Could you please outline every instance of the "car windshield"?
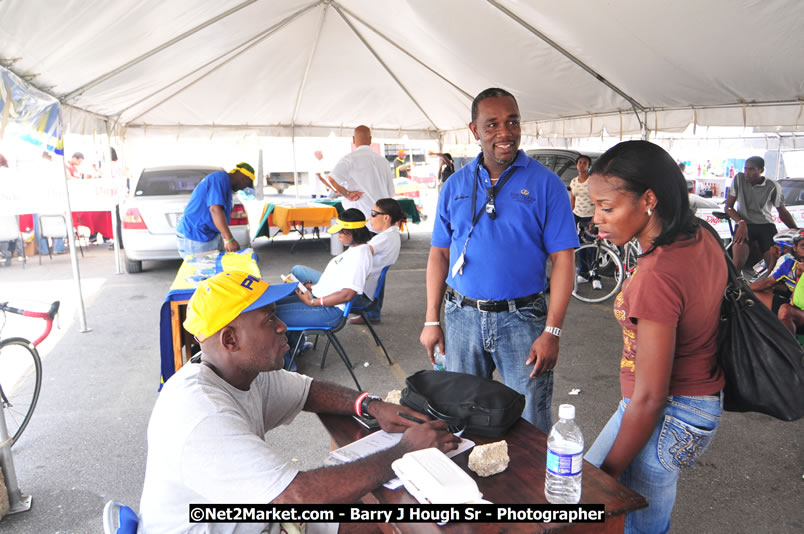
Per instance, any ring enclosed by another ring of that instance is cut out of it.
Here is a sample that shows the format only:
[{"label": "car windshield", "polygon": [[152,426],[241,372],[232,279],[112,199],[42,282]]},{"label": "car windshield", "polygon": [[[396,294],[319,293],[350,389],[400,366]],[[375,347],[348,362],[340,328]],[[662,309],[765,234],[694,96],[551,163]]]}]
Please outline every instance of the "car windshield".
[{"label": "car windshield", "polygon": [[782,188],[785,204],[789,206],[800,205],[804,204],[804,181],[796,180],[784,180],[779,182]]},{"label": "car windshield", "polygon": [[172,170],[144,170],[136,187],[135,196],[187,195],[191,193],[202,179],[212,171],[212,169],[176,169]]}]

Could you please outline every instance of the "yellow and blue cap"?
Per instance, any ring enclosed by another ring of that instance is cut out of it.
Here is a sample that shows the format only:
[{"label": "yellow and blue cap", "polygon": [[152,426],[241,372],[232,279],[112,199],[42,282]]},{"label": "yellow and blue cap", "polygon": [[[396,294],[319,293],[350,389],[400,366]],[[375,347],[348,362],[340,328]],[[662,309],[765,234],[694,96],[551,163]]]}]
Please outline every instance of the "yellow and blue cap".
[{"label": "yellow and blue cap", "polygon": [[253,182],[255,179],[255,173],[253,168],[250,164],[243,162],[236,164],[234,169],[230,172],[234,173],[235,172],[239,172],[250,178]]},{"label": "yellow and blue cap", "polygon": [[366,220],[352,222],[348,221],[342,221],[339,217],[334,224],[326,230],[331,234],[335,234],[339,232],[344,229],[357,229],[365,227],[367,222]]},{"label": "yellow and blue cap", "polygon": [[270,284],[257,277],[241,271],[225,271],[200,282],[188,304],[186,318],[183,324],[185,330],[197,337],[199,341],[204,341],[237,318],[240,314],[266,306],[291,294],[297,287],[298,283]]}]

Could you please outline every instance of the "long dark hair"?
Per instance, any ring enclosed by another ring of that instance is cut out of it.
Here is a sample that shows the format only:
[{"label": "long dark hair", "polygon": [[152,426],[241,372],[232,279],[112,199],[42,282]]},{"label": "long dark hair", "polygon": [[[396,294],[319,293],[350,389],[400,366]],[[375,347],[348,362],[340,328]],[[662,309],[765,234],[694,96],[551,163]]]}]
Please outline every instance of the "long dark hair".
[{"label": "long dark hair", "polygon": [[406,220],[406,216],[397,200],[390,198],[384,198],[376,201],[377,207],[384,213],[390,216],[392,224],[396,224],[400,221]]},{"label": "long dark hair", "polygon": [[590,175],[596,174],[605,177],[617,177],[624,181],[624,190],[638,197],[651,188],[657,199],[655,211],[662,224],[662,232],[654,239],[652,248],[644,253],[648,254],[658,247],[673,243],[678,240],[693,237],[698,230],[698,221],[690,210],[686,181],[679,167],[671,156],[661,147],[647,141],[638,140],[621,142],[608,150],[596,160],[590,171]]},{"label": "long dark hair", "polygon": [[[372,236],[371,232],[365,226],[357,229],[343,229],[342,232],[352,236],[352,246],[364,244],[370,240]],[[360,210],[355,208],[351,208],[343,211],[337,218],[345,222],[353,222],[366,221],[366,218]]]}]

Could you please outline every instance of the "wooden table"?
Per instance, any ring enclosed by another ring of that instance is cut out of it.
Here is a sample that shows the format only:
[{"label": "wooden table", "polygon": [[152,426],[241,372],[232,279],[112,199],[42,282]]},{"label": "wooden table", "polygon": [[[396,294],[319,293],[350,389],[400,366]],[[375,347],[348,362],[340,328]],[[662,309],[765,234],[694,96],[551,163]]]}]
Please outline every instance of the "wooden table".
[{"label": "wooden table", "polygon": [[188,257],[181,265],[160,310],[160,336],[161,384],[178,371],[191,356],[191,347],[194,343],[193,337],[182,326],[186,316],[187,305],[199,283],[203,280],[223,271],[239,270],[260,277],[257,254],[249,248],[237,252],[227,253],[217,251]]},{"label": "wooden table", "polygon": [[[649,504],[642,496],[626,487],[588,462],[584,461],[581,504],[604,504],[606,512],[606,523],[455,523],[440,527],[435,524],[417,523],[380,524],[384,532],[395,533],[490,533],[503,532],[622,533],[624,528],[625,514],[645,507]],[[485,499],[497,504],[549,504],[544,497],[544,485],[546,450],[546,435],[524,419],[520,419],[503,439],[507,440],[510,462],[507,470],[491,477],[479,477],[467,468],[469,452],[458,455],[452,459],[476,481]],[[319,418],[329,432],[333,448],[342,447],[370,433],[348,416],[318,414]],[[362,497],[362,501],[367,504],[417,504],[416,500],[403,487],[396,490],[381,487]],[[479,445],[499,440],[465,434]]]}]

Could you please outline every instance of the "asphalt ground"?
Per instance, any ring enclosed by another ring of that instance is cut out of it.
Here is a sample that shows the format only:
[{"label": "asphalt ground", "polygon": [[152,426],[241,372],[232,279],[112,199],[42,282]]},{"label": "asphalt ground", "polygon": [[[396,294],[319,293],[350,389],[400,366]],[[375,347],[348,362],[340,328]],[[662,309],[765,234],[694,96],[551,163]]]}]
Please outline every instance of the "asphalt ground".
[{"label": "asphalt ground", "polygon": [[[42,344],[44,374],[41,398],[29,427],[13,449],[17,477],[24,493],[34,495],[33,509],[0,520],[0,533],[38,534],[102,532],[101,513],[105,502],[113,498],[138,508],[147,452],[146,429],[159,384],[159,310],[180,262],[145,262],[145,273],[115,275],[113,253],[106,246],[91,246],[80,261],[89,332],[80,333],[76,316],[69,255],[30,261],[24,270],[20,264],[0,269],[0,299],[46,310],[50,300],[62,300],[61,328]],[[727,413],[709,450],[692,469],[682,472],[672,525],[673,532],[804,532],[804,455],[802,451],[803,421],[784,423],[762,415]],[[339,334],[364,389],[379,395],[403,387],[405,376],[430,366],[418,341],[424,314],[426,263],[430,236],[425,223],[404,240],[398,263],[389,271],[382,323],[376,328],[395,362],[390,368],[365,327],[349,325]],[[621,332],[611,313],[611,303],[585,304],[572,300],[567,314],[555,378],[553,405],[554,418],[559,404],[569,402],[577,407],[577,419],[589,446],[615,409],[619,398],[618,371],[621,346]],[[330,446],[328,436],[315,416],[303,413],[289,426],[270,431],[266,440],[304,470],[321,466]],[[306,242],[291,255],[289,241],[271,242],[263,238],[254,243],[263,277],[274,281],[296,263],[323,269],[330,257],[325,243]],[[318,368],[324,343],[298,360],[299,372],[353,387],[353,382],[335,354],[330,354],[325,370]],[[2,335],[30,334],[36,329],[10,316]],[[582,390],[579,396],[568,395],[573,387]]]}]

